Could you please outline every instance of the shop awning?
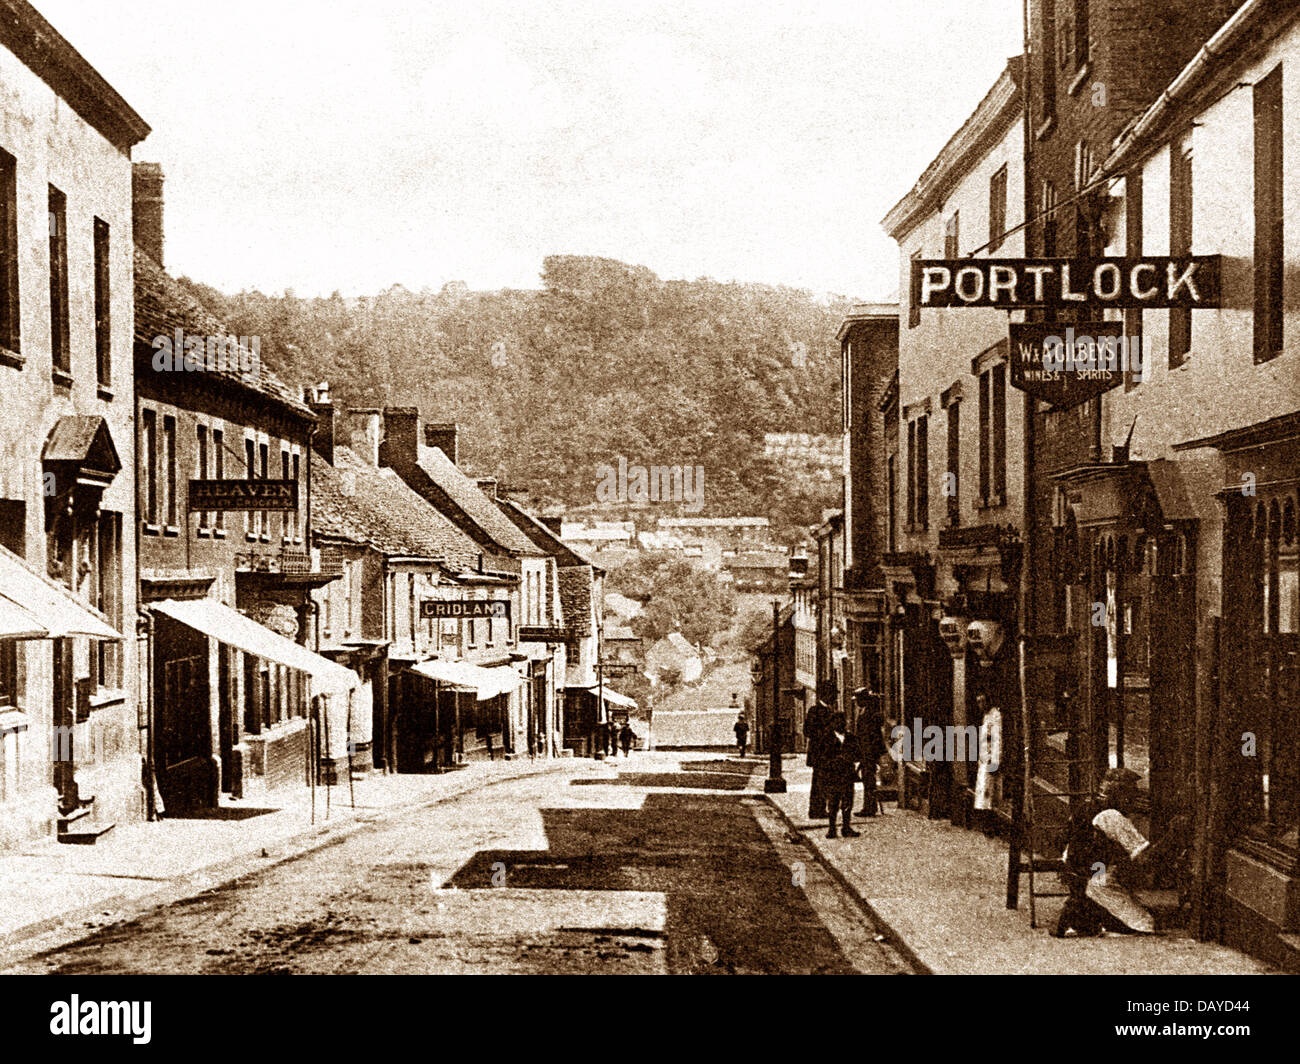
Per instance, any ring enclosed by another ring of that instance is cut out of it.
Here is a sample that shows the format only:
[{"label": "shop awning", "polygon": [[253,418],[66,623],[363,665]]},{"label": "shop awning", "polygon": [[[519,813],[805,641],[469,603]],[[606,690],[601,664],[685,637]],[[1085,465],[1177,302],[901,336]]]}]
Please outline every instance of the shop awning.
[{"label": "shop awning", "polygon": [[124,638],[103,614],[83,602],[64,586],[39,573],[20,557],[0,546],[0,603],[5,604],[8,620],[0,620],[0,635],[12,638],[60,638],[78,636],[117,640]]},{"label": "shop awning", "polygon": [[[638,703],[629,697],[622,694],[605,685],[603,689],[603,697],[605,703],[631,709],[638,709]],[[591,685],[581,688],[599,696],[601,692],[601,685]]]},{"label": "shop awning", "polygon": [[429,678],[474,691],[478,700],[486,700],[517,689],[524,681],[524,677],[509,666],[486,668],[468,662],[438,659],[421,663],[412,667],[412,671]]},{"label": "shop awning", "polygon": [[150,604],[148,608],[169,617],[248,654],[306,673],[311,678],[312,695],[343,693],[361,687],[361,680],[357,673],[274,632],[216,600],[206,598],[190,600],[165,600]]}]

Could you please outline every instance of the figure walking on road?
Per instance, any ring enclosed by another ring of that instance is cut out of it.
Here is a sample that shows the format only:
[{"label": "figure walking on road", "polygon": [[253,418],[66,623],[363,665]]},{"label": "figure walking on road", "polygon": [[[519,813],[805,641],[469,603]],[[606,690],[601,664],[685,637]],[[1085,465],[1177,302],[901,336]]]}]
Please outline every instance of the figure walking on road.
[{"label": "figure walking on road", "polygon": [[625,758],[629,756],[631,748],[636,738],[635,734],[631,728],[629,723],[625,723],[619,733],[619,741]]},{"label": "figure walking on road", "polygon": [[748,743],[749,725],[743,714],[737,720],[733,729],[735,733],[739,757],[745,757]]},{"label": "figure walking on road", "polygon": [[863,785],[863,806],[858,814],[864,817],[874,817],[880,808],[876,792],[876,772],[878,763],[887,750],[883,735],[884,724],[879,707],[879,700],[864,687],[854,691],[854,703],[857,710],[857,736],[860,748],[861,764],[860,773]]}]

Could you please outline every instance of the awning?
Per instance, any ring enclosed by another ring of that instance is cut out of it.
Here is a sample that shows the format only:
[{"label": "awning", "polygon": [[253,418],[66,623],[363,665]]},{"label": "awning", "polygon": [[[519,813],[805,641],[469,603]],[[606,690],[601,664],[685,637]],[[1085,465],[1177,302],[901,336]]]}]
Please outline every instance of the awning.
[{"label": "awning", "polygon": [[[20,557],[0,546],[0,602],[6,603],[9,620],[0,623],[0,634],[13,638],[60,638],[78,636],[117,640],[124,639],[103,614],[83,602],[64,586],[39,573]],[[9,633],[2,630],[12,627],[18,632]],[[25,629],[29,631],[25,636],[19,634]]]},{"label": "awning", "polygon": [[487,668],[463,661],[437,659],[424,662],[412,667],[411,671],[432,679],[475,691],[478,700],[486,700],[517,689],[524,681],[524,677],[510,666]]},{"label": "awning", "polygon": [[17,639],[42,638],[48,636],[48,629],[37,621],[34,615],[6,598],[0,597],[0,638]]},{"label": "awning", "polygon": [[361,687],[361,680],[356,672],[326,658],[261,625],[216,600],[207,598],[190,600],[165,600],[150,604],[148,608],[169,617],[248,654],[298,670],[311,676],[312,695],[342,693]]},{"label": "awning", "polygon": [[[638,703],[629,697],[622,694],[605,685],[603,689],[603,697],[605,703],[619,706],[630,709],[638,709]],[[595,694],[601,693],[601,685],[591,685],[581,688]]]}]

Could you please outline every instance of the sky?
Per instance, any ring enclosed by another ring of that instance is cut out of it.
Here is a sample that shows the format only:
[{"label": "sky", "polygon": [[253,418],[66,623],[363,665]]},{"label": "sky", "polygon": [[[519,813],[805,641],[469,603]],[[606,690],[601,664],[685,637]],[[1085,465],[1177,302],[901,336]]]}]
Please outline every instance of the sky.
[{"label": "sky", "polygon": [[1021,0],[340,0],[325,3],[290,0],[34,0],[39,10],[107,79],[155,131],[133,152],[136,160],[161,162],[165,176],[167,269],[228,291],[370,294],[398,283],[416,291],[462,280],[474,289],[536,288],[547,254],[601,255],[648,267],[661,277],[753,281],[878,300],[897,293],[897,250],[878,224],[1021,50]]}]

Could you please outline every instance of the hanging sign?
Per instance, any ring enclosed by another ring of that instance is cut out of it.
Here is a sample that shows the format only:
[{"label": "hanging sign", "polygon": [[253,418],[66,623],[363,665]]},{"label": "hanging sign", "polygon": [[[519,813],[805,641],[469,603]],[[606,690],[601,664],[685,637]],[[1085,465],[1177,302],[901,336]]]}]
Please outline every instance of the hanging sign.
[{"label": "hanging sign", "polygon": [[423,600],[421,604],[421,617],[425,619],[478,619],[489,618],[510,619],[510,600]]},{"label": "hanging sign", "polygon": [[1125,371],[1132,369],[1136,379],[1141,379],[1140,338],[1124,338],[1122,322],[1097,321],[1085,323],[1010,323],[1009,384],[1057,409],[1072,408],[1121,384]]},{"label": "hanging sign", "polygon": [[914,260],[911,272],[912,305],[919,308],[1078,309],[1082,307],[1147,308],[1219,308],[1221,293],[1221,255],[1201,256],[1075,259],[964,259]]}]

